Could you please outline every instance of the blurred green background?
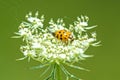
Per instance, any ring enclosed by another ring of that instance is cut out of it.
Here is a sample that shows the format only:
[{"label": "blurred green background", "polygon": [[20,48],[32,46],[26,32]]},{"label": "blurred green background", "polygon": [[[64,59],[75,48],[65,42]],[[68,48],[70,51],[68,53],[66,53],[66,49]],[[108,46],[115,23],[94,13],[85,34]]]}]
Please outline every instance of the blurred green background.
[{"label": "blurred green background", "polygon": [[40,15],[44,14],[45,15],[46,23],[50,18],[54,18],[55,20],[58,18],[64,18],[65,22],[70,23],[72,23],[75,19],[76,21],[76,17],[81,15],[85,15],[89,16],[90,19],[89,24],[92,25],[98,25],[98,27],[94,29],[97,32],[98,36],[98,40],[102,40],[102,46],[96,48],[92,47],[85,53],[89,53],[95,55],[93,58],[85,59],[87,60],[83,62],[81,66],[83,66],[91,70],[90,72],[85,71],[81,71],[69,68],[68,67],[69,71],[85,80],[120,80],[120,50],[120,46],[119,48],[120,42],[120,1],[118,0],[0,0],[0,80],[42,80],[44,79],[39,79],[40,74],[44,71],[45,68],[41,70],[40,69],[36,70],[29,70],[29,67],[40,64],[34,61],[28,63],[27,60],[21,61],[16,61],[16,59],[21,57],[24,56],[20,53],[19,48],[21,44],[21,39],[13,39],[9,37],[14,36],[14,31],[15,33],[18,29],[19,24],[24,20],[25,20],[25,15],[30,11],[34,13],[38,10]]}]

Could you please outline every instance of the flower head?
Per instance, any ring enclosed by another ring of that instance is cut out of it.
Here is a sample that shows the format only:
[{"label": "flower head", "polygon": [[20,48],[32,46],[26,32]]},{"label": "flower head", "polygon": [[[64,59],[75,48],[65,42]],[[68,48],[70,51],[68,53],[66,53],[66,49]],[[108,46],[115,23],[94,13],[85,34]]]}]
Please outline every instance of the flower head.
[{"label": "flower head", "polygon": [[[19,31],[16,34],[20,36],[23,40],[25,44],[20,48],[21,51],[25,57],[26,58],[28,57],[40,62],[43,64],[49,63],[47,64],[55,63],[59,65],[64,64],[72,64],[81,60],[83,60],[88,57],[92,57],[92,55],[89,55],[85,54],[85,52],[89,47],[90,46],[97,46],[98,43],[95,43],[97,39],[96,38],[96,34],[95,32],[91,33],[91,37],[88,36],[87,30],[91,29],[97,26],[93,26],[89,27],[88,24],[89,18],[86,16],[82,16],[77,18],[77,22],[76,20],[73,25],[71,25],[68,27],[66,27],[64,22],[63,19],[58,19],[57,22],[54,22],[52,18],[50,21],[48,26],[47,27],[43,25],[44,23],[44,16],[41,16],[41,18],[38,18],[38,12],[34,15],[36,16],[32,16],[32,13],[30,13],[27,15],[26,16],[27,21],[21,23],[19,27]],[[60,30],[64,31],[63,32],[55,33]],[[61,38],[59,40],[58,37],[59,37]],[[64,39],[65,39],[65,41],[61,40]],[[73,65],[68,65],[71,66],[73,67]],[[69,37],[64,37],[67,36]],[[63,36],[61,37],[59,36]],[[55,36],[56,35],[58,36]]]}]

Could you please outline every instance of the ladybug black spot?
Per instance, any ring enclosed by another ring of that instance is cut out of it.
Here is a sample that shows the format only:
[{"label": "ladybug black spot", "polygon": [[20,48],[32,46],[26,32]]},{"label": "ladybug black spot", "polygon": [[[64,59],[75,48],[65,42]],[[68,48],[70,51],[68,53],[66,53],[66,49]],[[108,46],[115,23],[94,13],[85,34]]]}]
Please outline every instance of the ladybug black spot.
[{"label": "ladybug black spot", "polygon": [[60,34],[60,37],[62,37],[62,34]]},{"label": "ladybug black spot", "polygon": [[58,35],[56,35],[56,38],[58,38]]},{"label": "ladybug black spot", "polygon": [[62,38],[59,39],[62,40]]}]

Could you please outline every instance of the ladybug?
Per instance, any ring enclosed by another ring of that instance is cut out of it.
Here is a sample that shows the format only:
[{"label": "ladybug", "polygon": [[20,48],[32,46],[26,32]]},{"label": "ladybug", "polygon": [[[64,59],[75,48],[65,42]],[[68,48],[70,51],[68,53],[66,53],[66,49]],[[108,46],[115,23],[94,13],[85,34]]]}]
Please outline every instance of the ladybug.
[{"label": "ladybug", "polygon": [[70,32],[66,30],[57,30],[54,34],[55,37],[60,40],[64,42],[68,42],[69,40],[72,41],[74,40],[72,35],[71,32]]}]

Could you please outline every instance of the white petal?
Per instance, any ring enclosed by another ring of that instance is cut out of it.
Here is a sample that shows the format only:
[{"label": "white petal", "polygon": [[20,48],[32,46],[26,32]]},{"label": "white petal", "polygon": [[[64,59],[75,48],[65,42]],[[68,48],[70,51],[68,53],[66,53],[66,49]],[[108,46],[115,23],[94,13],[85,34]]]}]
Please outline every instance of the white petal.
[{"label": "white petal", "polygon": [[63,59],[67,58],[66,57],[66,55],[64,54],[60,54],[59,57]]}]

